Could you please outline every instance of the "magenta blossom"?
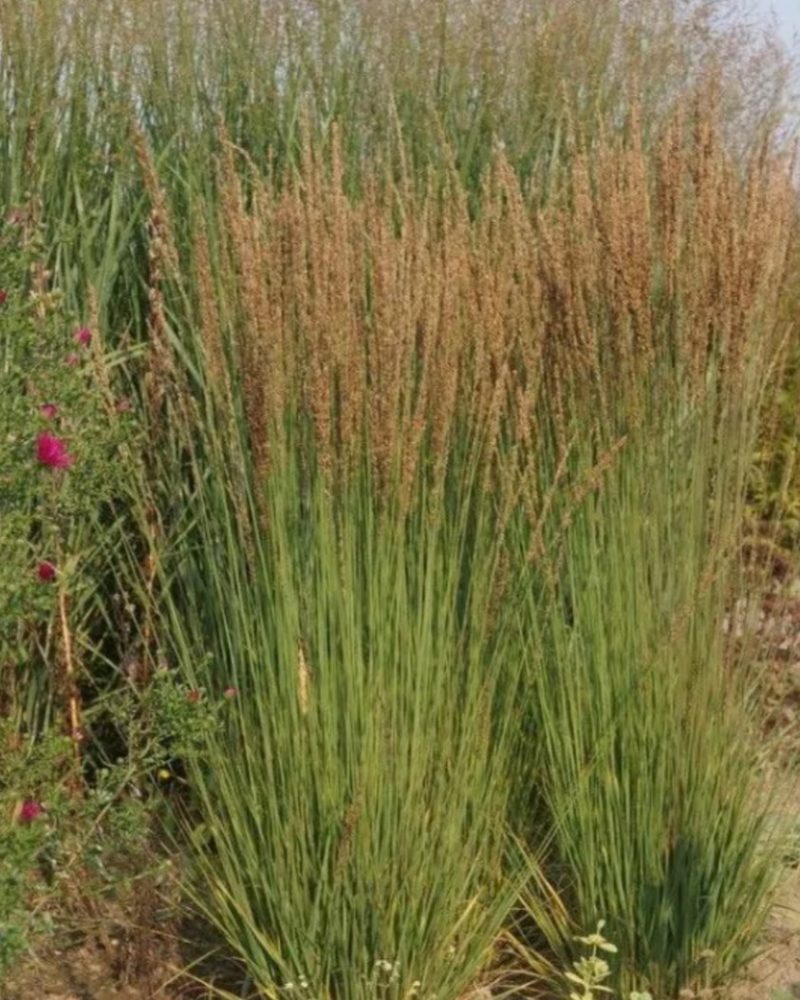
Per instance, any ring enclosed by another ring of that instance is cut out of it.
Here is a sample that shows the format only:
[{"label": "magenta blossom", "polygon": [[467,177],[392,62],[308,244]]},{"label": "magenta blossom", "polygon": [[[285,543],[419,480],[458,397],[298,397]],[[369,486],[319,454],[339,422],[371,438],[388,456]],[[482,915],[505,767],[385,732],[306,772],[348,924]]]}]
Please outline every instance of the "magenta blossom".
[{"label": "magenta blossom", "polygon": [[73,367],[77,366],[80,362],[80,357],[74,352],[69,354],[66,358],[66,363],[69,367]]},{"label": "magenta blossom", "polygon": [[56,568],[54,564],[48,560],[40,562],[37,568],[37,575],[40,582],[47,583],[51,582],[54,580],[56,573]]},{"label": "magenta blossom", "polygon": [[37,801],[32,799],[26,799],[22,804],[19,814],[19,821],[22,823],[31,823],[43,814],[45,810],[43,805]]},{"label": "magenta blossom", "polygon": [[40,412],[45,419],[50,420],[54,419],[58,412],[58,407],[52,403],[47,403],[40,406]]},{"label": "magenta blossom", "polygon": [[7,300],[8,296],[7,292],[0,288],[0,306],[4,305]]},{"label": "magenta blossom", "polygon": [[40,463],[51,468],[65,469],[70,467],[75,459],[69,454],[64,440],[52,434],[46,432],[38,435],[36,447],[37,458]]},{"label": "magenta blossom", "polygon": [[80,327],[75,332],[73,336],[75,343],[83,347],[88,347],[92,339],[91,331],[86,327]]}]

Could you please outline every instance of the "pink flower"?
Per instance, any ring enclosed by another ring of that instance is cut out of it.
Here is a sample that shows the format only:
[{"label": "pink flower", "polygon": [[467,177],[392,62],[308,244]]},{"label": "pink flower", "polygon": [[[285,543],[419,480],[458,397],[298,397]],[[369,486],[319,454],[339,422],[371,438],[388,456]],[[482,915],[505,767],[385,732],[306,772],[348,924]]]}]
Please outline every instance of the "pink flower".
[{"label": "pink flower", "polygon": [[224,690],[223,694],[226,699],[231,699],[237,696],[238,692],[238,688],[234,686],[229,686]]},{"label": "pink flower", "polygon": [[71,367],[77,366],[80,362],[79,356],[75,353],[70,353],[66,358],[66,364]]},{"label": "pink flower", "polygon": [[54,580],[56,573],[56,568],[54,564],[48,560],[40,562],[37,568],[37,573],[39,581],[46,583],[52,582]]},{"label": "pink flower", "polygon": [[77,344],[83,347],[88,347],[92,339],[91,331],[86,327],[80,327],[75,332],[73,338]]},{"label": "pink flower", "polygon": [[31,799],[26,799],[21,806],[19,814],[19,821],[22,823],[31,823],[43,814],[45,810],[42,804],[35,800]]},{"label": "pink flower", "polygon": [[4,305],[7,300],[8,296],[7,292],[0,288],[0,306]]},{"label": "pink flower", "polygon": [[193,704],[197,703],[201,700],[202,696],[200,690],[196,689],[192,689],[187,692],[187,701]]},{"label": "pink flower", "polygon": [[70,467],[75,459],[68,453],[66,444],[64,440],[52,434],[46,432],[38,435],[36,448],[37,458],[40,463],[51,468],[65,469]]},{"label": "pink flower", "polygon": [[58,412],[58,407],[52,403],[47,403],[40,406],[40,412],[45,419],[50,420],[54,419]]},{"label": "pink flower", "polygon": [[123,397],[118,400],[115,405],[115,408],[118,413],[128,412],[132,410],[132,403],[130,399],[126,397]]}]

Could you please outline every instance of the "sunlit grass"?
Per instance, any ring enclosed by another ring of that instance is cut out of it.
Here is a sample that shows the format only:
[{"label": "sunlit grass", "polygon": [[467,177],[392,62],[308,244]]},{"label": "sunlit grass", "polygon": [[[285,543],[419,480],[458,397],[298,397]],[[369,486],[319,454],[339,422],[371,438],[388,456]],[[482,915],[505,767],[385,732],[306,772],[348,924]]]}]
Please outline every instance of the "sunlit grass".
[{"label": "sunlit grass", "polygon": [[459,997],[491,969],[510,974],[500,939],[555,986],[576,957],[572,935],[607,920],[615,988],[650,987],[657,997],[729,977],[756,940],[775,870],[741,688],[726,672],[722,622],[735,575],[747,476],[768,377],[798,332],[785,304],[797,209],[772,125],[782,119],[784,70],[721,2],[553,3],[214,2],[0,0],[0,194],[44,240],[54,276],[73,307],[103,333],[111,361],[128,379],[145,434],[126,451],[127,486],[80,537],[108,558],[96,588],[73,596],[89,686],[132,655],[143,677],[165,667],[224,710],[201,759],[188,765],[185,833],[194,865],[189,894],[242,967],[242,982],[266,995]]}]

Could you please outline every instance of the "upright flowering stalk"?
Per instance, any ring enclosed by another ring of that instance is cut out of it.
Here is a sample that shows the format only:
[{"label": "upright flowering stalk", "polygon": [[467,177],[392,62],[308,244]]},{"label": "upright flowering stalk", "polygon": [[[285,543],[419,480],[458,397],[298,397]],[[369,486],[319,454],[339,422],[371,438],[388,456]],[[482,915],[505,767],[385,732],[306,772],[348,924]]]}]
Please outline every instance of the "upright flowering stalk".
[{"label": "upright flowering stalk", "polygon": [[73,465],[75,459],[69,453],[64,440],[48,432],[44,432],[37,435],[36,451],[37,459],[41,464],[51,468],[66,469]]}]

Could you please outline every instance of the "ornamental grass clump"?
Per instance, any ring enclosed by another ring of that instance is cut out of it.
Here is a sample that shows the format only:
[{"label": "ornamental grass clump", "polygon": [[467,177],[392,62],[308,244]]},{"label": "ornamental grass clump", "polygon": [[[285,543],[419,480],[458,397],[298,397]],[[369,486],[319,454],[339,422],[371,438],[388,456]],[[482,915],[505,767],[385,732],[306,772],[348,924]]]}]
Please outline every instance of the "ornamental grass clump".
[{"label": "ornamental grass clump", "polygon": [[[768,378],[798,327],[783,322],[780,306],[796,231],[796,206],[787,163],[763,153],[741,167],[731,159],[711,119],[676,120],[652,161],[634,147],[575,164],[567,201],[545,220],[550,337],[568,340],[583,363],[560,382],[559,408],[565,428],[553,437],[570,442],[572,462],[595,471],[575,504],[564,501],[543,546],[552,561],[545,576],[532,564],[522,588],[528,602],[524,630],[528,642],[531,782],[535,792],[527,834],[530,845],[543,844],[544,883],[532,879],[528,905],[564,963],[572,953],[571,925],[588,926],[601,913],[620,952],[611,969],[617,988],[646,987],[657,997],[725,982],[752,952],[769,909],[780,841],[769,821],[761,758],[746,708],[747,664],[732,662],[722,624],[736,587],[748,469]],[[520,550],[530,545],[524,531],[516,543]],[[554,912],[552,892],[562,900]]]},{"label": "ornamental grass clump", "polygon": [[[174,799],[194,860],[194,900],[240,965],[242,990],[267,995],[458,997],[502,962],[497,935],[560,991],[568,968],[583,993],[651,989],[655,996],[725,979],[749,951],[765,911],[774,870],[740,686],[726,671],[722,621],[735,579],[745,484],[766,380],[798,333],[784,293],[796,202],[769,126],[781,119],[786,63],[739,18],[735,0],[540,0],[408,0],[0,0],[0,203],[11,206],[0,233],[0,546],[0,708],[23,730],[65,730],[75,771],[123,745]],[[39,833],[55,814],[39,790],[12,788],[14,835]],[[580,931],[604,917],[618,951],[579,957]],[[752,493],[771,493],[785,463],[767,460]],[[140,403],[148,447],[125,448]],[[38,264],[10,236],[29,237],[41,220]],[[147,701],[162,699],[170,725],[161,732]],[[86,700],[111,689],[132,711],[114,715],[114,697]],[[112,390],[114,366],[127,368],[124,395]],[[108,745],[84,751],[102,725]],[[120,790],[145,787],[138,772]]]},{"label": "ornamental grass clump", "polygon": [[[273,189],[256,180],[250,206],[229,160],[220,162],[226,199],[219,217],[196,217],[195,265],[183,297],[198,311],[185,321],[202,332],[191,367],[153,350],[151,419],[169,431],[168,444],[146,467],[146,504],[160,508],[171,492],[171,509],[153,541],[159,553],[162,652],[197,689],[224,695],[233,685],[222,728],[188,776],[200,823],[189,835],[197,865],[196,902],[244,966],[242,976],[266,995],[292,990],[302,981],[324,996],[460,995],[486,963],[515,894],[514,875],[505,865],[505,834],[521,664],[513,620],[503,601],[507,578],[495,516],[499,428],[486,418],[503,415],[506,342],[530,313],[524,289],[492,289],[491,267],[481,283],[485,302],[471,288],[471,263],[480,263],[462,193],[396,225],[397,197],[377,183],[359,204],[345,198],[335,155],[331,173],[308,152],[305,183]],[[164,270],[163,294],[152,301],[177,301],[174,272]],[[511,482],[496,497],[509,510],[514,504]],[[514,252],[492,240],[498,258]],[[477,334],[484,318],[488,343]]]},{"label": "ornamental grass clump", "polygon": [[[147,170],[153,214],[149,420],[162,445],[143,468],[142,519],[159,566],[162,651],[198,690],[238,689],[225,725],[190,778],[202,822],[191,836],[198,862],[197,900],[260,991],[271,994],[302,978],[323,995],[366,996],[376,962],[399,968],[395,989],[455,996],[487,958],[490,938],[510,909],[505,819],[537,871],[524,895],[536,932],[520,950],[548,939],[535,968],[571,965],[573,931],[606,916],[618,953],[609,964],[610,983],[663,993],[728,975],[750,949],[767,907],[774,869],[741,692],[723,669],[722,618],[732,579],[747,467],[763,386],[788,332],[777,321],[794,222],[787,166],[764,145],[742,167],[721,137],[714,88],[680,106],[655,142],[644,138],[634,109],[622,133],[584,150],[576,136],[571,163],[543,211],[531,212],[512,167],[499,151],[487,174],[477,214],[457,177],[424,191],[377,173],[352,198],[336,136],[326,156],[306,142],[299,171],[272,183],[230,143],[216,163],[219,204],[194,203],[191,241],[178,256],[155,171]],[[536,890],[547,883],[549,914]]]},{"label": "ornamental grass clump", "polygon": [[419,507],[410,518],[379,511],[364,480],[333,500],[319,475],[308,482],[299,468],[273,468],[247,523],[228,492],[232,470],[214,462],[212,474],[193,491],[191,542],[167,560],[172,586],[166,600],[169,655],[186,675],[227,700],[221,726],[187,774],[200,822],[189,834],[197,880],[190,894],[243,967],[242,976],[264,995],[289,994],[303,979],[321,996],[460,995],[486,962],[514,894],[502,862],[517,684],[509,645],[514,636],[493,619],[491,596],[498,555],[490,526],[478,509],[471,524],[466,510],[447,520],[442,508]]}]

